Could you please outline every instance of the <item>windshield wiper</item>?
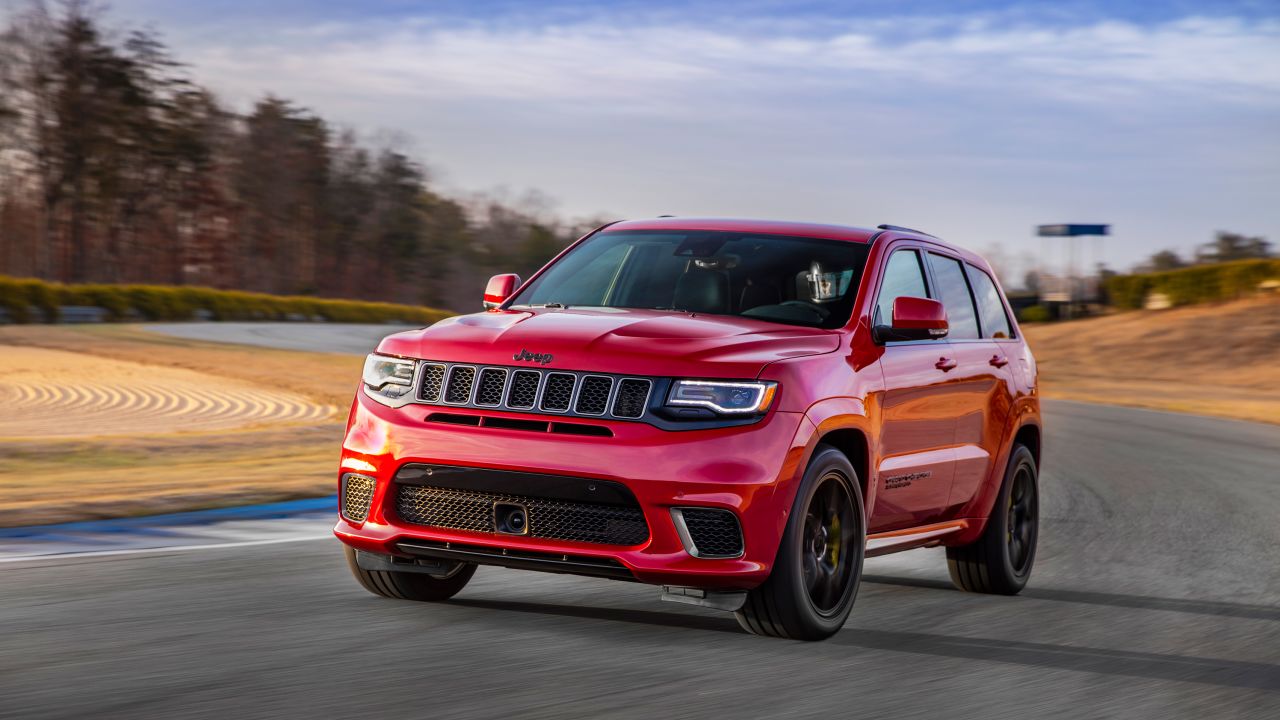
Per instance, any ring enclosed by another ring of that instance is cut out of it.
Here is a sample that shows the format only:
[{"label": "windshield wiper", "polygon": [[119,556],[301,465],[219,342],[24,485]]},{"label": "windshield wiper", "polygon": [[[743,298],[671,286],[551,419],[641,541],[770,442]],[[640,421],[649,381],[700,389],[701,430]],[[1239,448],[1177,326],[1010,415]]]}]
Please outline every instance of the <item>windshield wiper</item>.
[{"label": "windshield wiper", "polygon": [[552,302],[550,303],[524,305],[521,307],[536,308],[559,309],[565,309],[570,306],[556,302]]}]

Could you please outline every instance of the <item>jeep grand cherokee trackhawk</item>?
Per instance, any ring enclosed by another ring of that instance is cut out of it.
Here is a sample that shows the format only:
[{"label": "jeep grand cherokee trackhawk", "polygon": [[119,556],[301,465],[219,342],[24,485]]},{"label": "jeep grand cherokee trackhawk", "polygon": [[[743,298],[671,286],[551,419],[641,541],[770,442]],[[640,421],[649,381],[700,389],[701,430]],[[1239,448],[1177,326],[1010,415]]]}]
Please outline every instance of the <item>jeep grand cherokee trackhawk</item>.
[{"label": "jeep grand cherokee trackhawk", "polygon": [[1036,552],[1041,434],[1036,368],[990,267],[979,257],[918,231],[882,224],[877,230],[761,221],[662,218],[609,224],[576,242],[524,284],[514,275],[495,276],[484,293],[485,311],[386,337],[367,361],[344,437],[339,480],[341,517],[335,529],[357,580],[375,595],[438,602],[460,591],[480,564],[631,580],[662,586],[662,598],[734,611],[742,627],[756,634],[822,640],[840,629],[853,605],[865,557],[943,544],[953,582],[964,591],[1014,594],[1027,583]]}]

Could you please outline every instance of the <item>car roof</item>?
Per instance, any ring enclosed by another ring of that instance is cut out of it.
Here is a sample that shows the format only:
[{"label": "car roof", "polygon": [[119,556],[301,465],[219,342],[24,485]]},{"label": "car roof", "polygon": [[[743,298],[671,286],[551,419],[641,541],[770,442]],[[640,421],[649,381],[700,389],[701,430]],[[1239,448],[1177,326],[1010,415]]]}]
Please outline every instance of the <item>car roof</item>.
[{"label": "car roof", "polygon": [[626,220],[607,226],[606,231],[622,230],[627,231],[717,231],[766,234],[841,240],[868,243],[880,230],[846,226],[812,223],[746,219],[714,218],[658,217],[650,219]]}]

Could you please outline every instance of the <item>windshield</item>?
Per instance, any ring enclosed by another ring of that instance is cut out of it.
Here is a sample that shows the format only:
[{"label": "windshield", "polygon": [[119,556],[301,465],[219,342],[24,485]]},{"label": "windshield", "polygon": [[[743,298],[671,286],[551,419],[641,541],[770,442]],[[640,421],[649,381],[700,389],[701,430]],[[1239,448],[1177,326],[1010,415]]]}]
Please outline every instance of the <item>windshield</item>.
[{"label": "windshield", "polygon": [[702,314],[733,315],[788,324],[827,328],[840,328],[848,322],[869,248],[861,243],[770,235],[690,231],[614,231],[594,235],[551,266],[514,299],[512,306],[578,306],[676,310]]}]

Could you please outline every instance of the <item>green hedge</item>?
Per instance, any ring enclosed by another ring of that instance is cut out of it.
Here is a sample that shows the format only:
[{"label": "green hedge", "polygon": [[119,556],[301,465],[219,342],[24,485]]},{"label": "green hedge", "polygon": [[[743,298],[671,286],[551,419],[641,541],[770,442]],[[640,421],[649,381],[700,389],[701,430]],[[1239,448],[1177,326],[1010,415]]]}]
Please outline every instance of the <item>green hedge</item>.
[{"label": "green hedge", "polygon": [[1235,299],[1253,294],[1262,282],[1280,278],[1280,259],[1262,259],[1210,264],[1163,272],[1114,276],[1107,281],[1107,289],[1113,305],[1123,308],[1135,309],[1143,307],[1147,296],[1152,293],[1166,294],[1174,306]]},{"label": "green hedge", "polygon": [[1018,320],[1025,323],[1042,322],[1046,322],[1052,319],[1049,308],[1043,305],[1034,305],[1022,309],[1018,314]]},{"label": "green hedge", "polygon": [[192,320],[198,311],[207,311],[215,320],[282,320],[300,316],[310,319],[317,317],[334,322],[376,323],[395,321],[430,324],[453,314],[443,310],[387,303],[275,295],[194,287],[138,285],[68,285],[0,276],[0,308],[5,309],[13,322],[52,322],[57,320],[60,306],[91,306],[105,309],[113,320],[143,319],[150,320]]}]

